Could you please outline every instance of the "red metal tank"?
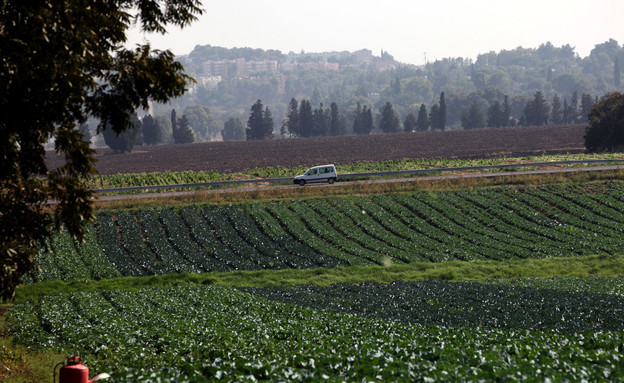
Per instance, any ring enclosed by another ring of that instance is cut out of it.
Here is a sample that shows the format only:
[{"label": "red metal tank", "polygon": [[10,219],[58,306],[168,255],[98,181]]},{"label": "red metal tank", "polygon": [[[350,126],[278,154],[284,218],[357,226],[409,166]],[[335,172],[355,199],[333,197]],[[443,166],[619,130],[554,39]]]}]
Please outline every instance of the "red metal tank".
[{"label": "red metal tank", "polygon": [[73,356],[67,358],[67,364],[60,369],[59,374],[59,383],[89,383],[89,369],[82,364],[81,357],[77,356]]}]

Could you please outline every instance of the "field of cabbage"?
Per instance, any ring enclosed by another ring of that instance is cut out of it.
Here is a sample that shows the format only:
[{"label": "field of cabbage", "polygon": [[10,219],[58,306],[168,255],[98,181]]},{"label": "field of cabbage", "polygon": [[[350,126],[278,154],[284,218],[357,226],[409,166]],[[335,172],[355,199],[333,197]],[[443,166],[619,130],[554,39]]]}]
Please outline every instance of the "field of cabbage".
[{"label": "field of cabbage", "polygon": [[474,260],[478,259],[501,260],[578,255],[621,254],[624,244],[624,184],[617,182],[573,184],[536,187],[510,187],[454,191],[420,192],[359,197],[322,198],[249,203],[238,205],[195,205],[177,209],[165,208],[99,214],[93,226],[89,228],[85,242],[75,246],[67,234],[58,234],[36,259],[41,269],[30,282],[52,280],[97,279],[121,276],[161,275],[172,273],[296,268],[303,269],[340,266],[401,264],[416,261]]},{"label": "field of cabbage", "polygon": [[[111,291],[47,296],[36,303],[20,302],[12,309],[8,319],[15,340],[24,344],[57,348],[82,355],[91,372],[110,372],[111,382],[300,381],[426,381],[615,381],[624,379],[624,299],[620,288],[615,296],[584,291],[551,290],[491,284],[430,281],[383,284],[335,285],[327,287],[300,286],[295,288],[238,289],[212,286],[178,287],[167,289],[146,288],[138,291]],[[622,285],[622,278],[601,278],[600,284]]]}]

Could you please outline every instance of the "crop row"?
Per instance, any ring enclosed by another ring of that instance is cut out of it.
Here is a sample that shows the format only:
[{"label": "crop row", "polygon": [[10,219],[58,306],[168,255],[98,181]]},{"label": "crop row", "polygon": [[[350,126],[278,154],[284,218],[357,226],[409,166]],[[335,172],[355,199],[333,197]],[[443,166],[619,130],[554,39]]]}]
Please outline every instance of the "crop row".
[{"label": "crop row", "polygon": [[432,261],[489,259],[500,260],[539,257],[621,253],[624,243],[624,201],[621,183],[608,183],[548,186],[537,188],[502,188],[456,191],[409,193],[405,194],[280,201],[218,206],[191,206],[178,210],[168,208],[100,215],[87,233],[86,244],[74,245],[66,233],[61,233],[52,240],[48,249],[42,251],[36,260],[42,269],[33,280],[89,278],[98,279],[119,275],[159,275],[168,273],[327,267]]},{"label": "crop row", "polygon": [[[295,289],[253,289],[254,294],[271,296],[297,304],[290,304],[255,296],[246,292],[211,286],[100,292],[47,296],[36,303],[23,301],[10,310],[8,320],[14,339],[21,344],[52,348],[82,355],[92,373],[107,372],[112,374],[111,382],[166,381],[192,382],[215,381],[490,381],[611,381],[624,379],[624,361],[621,298],[584,293],[580,294],[462,283],[428,282],[385,285],[336,285],[323,288],[299,287]],[[432,325],[436,320],[433,312],[450,321],[443,326]],[[325,305],[328,311],[305,306]],[[544,313],[548,313],[539,324],[535,318]]]}]

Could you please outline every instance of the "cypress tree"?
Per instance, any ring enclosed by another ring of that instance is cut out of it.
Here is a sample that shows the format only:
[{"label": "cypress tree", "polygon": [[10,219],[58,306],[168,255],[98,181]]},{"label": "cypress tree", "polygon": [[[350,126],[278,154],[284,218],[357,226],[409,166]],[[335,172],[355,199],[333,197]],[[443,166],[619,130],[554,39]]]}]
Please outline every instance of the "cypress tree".
[{"label": "cypress tree", "polygon": [[390,102],[386,102],[386,103],[382,111],[382,114],[380,122],[380,130],[386,133],[394,133],[400,131],[400,120],[395,110]]},{"label": "cypress tree", "polygon": [[330,135],[334,136],[338,136],[346,134],[346,123],[344,117],[339,111],[338,106],[335,102],[332,102],[330,106]]},{"label": "cypress tree", "polygon": [[440,130],[445,130],[447,118],[447,108],[446,106],[444,92],[441,92],[440,96],[439,107],[438,128]]},{"label": "cypress tree", "polygon": [[418,115],[417,124],[417,130],[423,132],[423,131],[427,131],[429,127],[429,121],[427,111],[425,104],[421,104]]},{"label": "cypress tree", "polygon": [[556,93],[553,97],[552,103],[551,120],[551,124],[554,125],[560,125],[562,121],[562,115],[560,99]]},{"label": "cypress tree", "polygon": [[487,114],[488,115],[487,122],[487,127],[499,127],[504,126],[505,120],[504,122],[503,109],[501,104],[497,99],[489,108]]},{"label": "cypress tree", "polygon": [[438,104],[434,104],[431,108],[429,115],[429,126],[430,124],[432,130],[437,130],[440,125],[439,118],[440,118],[440,114],[439,110],[440,108]]},{"label": "cypress tree", "polygon": [[511,116],[511,106],[507,95],[504,96],[503,105],[502,126],[512,126],[513,124]]},{"label": "cypress tree", "polygon": [[404,128],[405,132],[412,132],[416,131],[417,127],[417,121],[416,117],[413,112],[410,112],[406,117],[405,121],[404,122]]},{"label": "cypress tree", "polygon": [[287,114],[286,113],[287,121],[286,125],[289,132],[292,134],[299,136],[301,135],[299,124],[299,106],[297,100],[294,98],[292,98],[288,105]]},{"label": "cypress tree", "polygon": [[311,105],[309,101],[305,99],[301,101],[299,108],[298,127],[299,125],[299,135],[302,137],[309,137],[313,135],[314,125],[313,117],[313,113]]},{"label": "cypress tree", "polygon": [[354,113],[353,128],[353,132],[356,134],[363,134],[363,121],[362,108],[360,103],[358,102],[355,109]]},{"label": "cypress tree", "polygon": [[373,129],[373,123],[372,110],[366,106],[364,106],[363,111],[363,134],[370,134]]},{"label": "cypress tree", "polygon": [[265,140],[266,139],[273,139],[273,135],[274,123],[272,116],[272,114],[268,106],[266,106],[264,112],[262,116],[262,135],[261,139]]}]

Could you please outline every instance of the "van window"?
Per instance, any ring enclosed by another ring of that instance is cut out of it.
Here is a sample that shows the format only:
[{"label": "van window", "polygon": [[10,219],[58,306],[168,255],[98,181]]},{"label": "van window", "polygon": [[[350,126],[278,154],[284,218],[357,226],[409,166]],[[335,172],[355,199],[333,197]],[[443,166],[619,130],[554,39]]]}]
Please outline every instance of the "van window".
[{"label": "van window", "polygon": [[311,169],[308,173],[308,175],[316,175],[317,173],[317,169]]}]

